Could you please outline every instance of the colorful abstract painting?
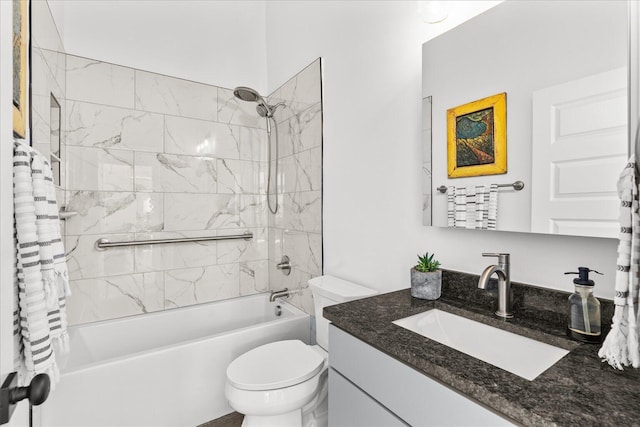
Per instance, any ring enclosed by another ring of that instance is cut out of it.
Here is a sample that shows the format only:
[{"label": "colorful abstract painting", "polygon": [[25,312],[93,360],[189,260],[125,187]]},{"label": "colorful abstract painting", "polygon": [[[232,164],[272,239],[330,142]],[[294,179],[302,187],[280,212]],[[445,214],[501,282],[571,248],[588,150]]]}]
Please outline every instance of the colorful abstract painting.
[{"label": "colorful abstract painting", "polygon": [[502,93],[447,110],[448,132],[448,174],[449,178],[488,175],[506,173],[506,93]]}]

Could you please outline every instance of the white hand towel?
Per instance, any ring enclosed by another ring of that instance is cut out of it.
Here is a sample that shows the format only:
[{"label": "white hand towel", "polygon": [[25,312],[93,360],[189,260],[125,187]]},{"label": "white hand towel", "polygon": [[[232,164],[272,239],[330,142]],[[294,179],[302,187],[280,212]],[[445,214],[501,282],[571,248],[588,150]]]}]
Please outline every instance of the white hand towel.
[{"label": "white hand towel", "polygon": [[496,229],[497,211],[497,185],[493,184],[489,186],[482,185],[478,186],[457,187],[451,186],[447,188],[448,206],[447,218],[449,227],[473,229]]},{"label": "white hand towel", "polygon": [[638,186],[635,171],[635,156],[632,156],[622,172],[617,184],[620,201],[620,226],[614,301],[615,307],[612,327],[598,353],[599,357],[604,359],[612,366],[618,369],[631,365],[636,368],[640,366],[640,352],[638,346],[638,321],[637,317],[638,307],[638,290],[639,286],[638,271],[640,256],[640,217],[638,211]]},{"label": "white hand towel", "polygon": [[68,276],[60,230],[55,192],[51,169],[46,158],[23,142],[15,142],[14,147],[14,195],[15,227],[17,243],[18,317],[18,328],[21,338],[22,382],[29,383],[32,377],[40,373],[48,373],[54,386],[59,377],[52,343],[56,343],[61,351],[68,351],[68,344],[66,310],[66,297],[70,295]]}]

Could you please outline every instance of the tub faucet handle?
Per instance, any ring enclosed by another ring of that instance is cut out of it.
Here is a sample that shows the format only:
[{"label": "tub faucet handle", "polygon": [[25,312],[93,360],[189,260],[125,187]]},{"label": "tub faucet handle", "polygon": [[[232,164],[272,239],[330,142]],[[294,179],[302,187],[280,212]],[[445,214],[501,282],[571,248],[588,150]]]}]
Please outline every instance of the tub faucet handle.
[{"label": "tub faucet handle", "polygon": [[284,255],[281,260],[281,262],[276,264],[276,269],[281,270],[284,275],[288,276],[291,272],[292,267],[291,265],[290,258],[286,255]]}]

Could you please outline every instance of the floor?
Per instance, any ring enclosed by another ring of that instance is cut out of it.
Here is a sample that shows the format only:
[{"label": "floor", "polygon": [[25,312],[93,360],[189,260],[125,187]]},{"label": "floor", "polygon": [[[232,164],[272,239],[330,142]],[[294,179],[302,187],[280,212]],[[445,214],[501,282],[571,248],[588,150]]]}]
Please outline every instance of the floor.
[{"label": "floor", "polygon": [[243,415],[236,412],[234,412],[219,418],[202,424],[197,427],[240,427],[243,421]]}]

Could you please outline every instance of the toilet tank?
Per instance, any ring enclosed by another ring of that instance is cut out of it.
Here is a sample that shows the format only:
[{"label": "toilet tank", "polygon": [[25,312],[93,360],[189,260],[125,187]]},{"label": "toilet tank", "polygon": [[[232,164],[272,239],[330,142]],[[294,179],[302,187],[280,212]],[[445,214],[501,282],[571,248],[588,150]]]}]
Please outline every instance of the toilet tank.
[{"label": "toilet tank", "polygon": [[376,295],[378,291],[332,276],[326,275],[310,279],[308,283],[312,291],[314,303],[316,327],[316,342],[323,348],[328,351],[328,326],[330,322],[322,316],[322,312],[324,307]]}]

